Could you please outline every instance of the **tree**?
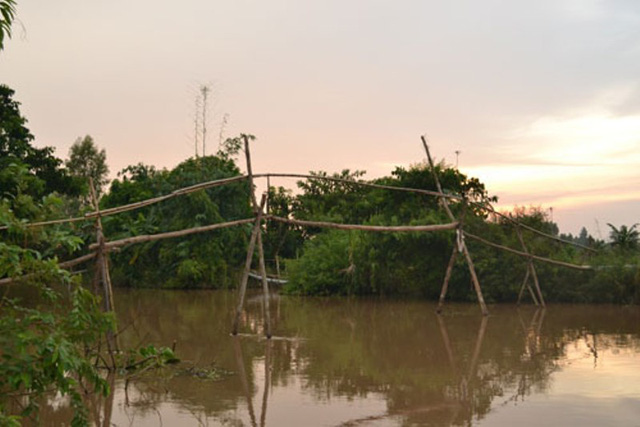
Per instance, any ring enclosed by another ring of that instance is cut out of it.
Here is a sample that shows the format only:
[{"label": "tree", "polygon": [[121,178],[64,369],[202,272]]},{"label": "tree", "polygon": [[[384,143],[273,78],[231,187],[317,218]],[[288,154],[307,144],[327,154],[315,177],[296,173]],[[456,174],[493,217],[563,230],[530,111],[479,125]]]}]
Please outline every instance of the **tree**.
[{"label": "tree", "polygon": [[[35,185],[30,185],[27,194],[37,198],[55,191],[61,194],[78,195],[81,190],[78,184],[61,166],[63,161],[53,155],[54,147],[35,148],[32,144],[34,137],[26,126],[27,121],[21,114],[19,109],[20,103],[14,100],[14,90],[5,85],[0,84],[0,171],[6,171],[12,167],[24,165],[31,180]],[[0,176],[0,186],[3,194],[14,198],[17,194],[17,182],[14,176],[7,173]]]},{"label": "tree", "polygon": [[635,228],[640,224],[635,224],[630,227],[623,225],[618,228],[609,223],[606,224],[611,228],[610,234],[611,246],[626,250],[633,250],[639,248],[640,232]]},{"label": "tree", "polygon": [[[242,265],[246,256],[246,244],[252,227],[235,227],[162,241],[128,247],[112,257],[112,275],[114,282],[127,286],[155,286],[169,288],[224,287],[232,284],[233,272]],[[246,182],[237,182],[228,185],[206,189],[137,210],[110,217],[104,221],[105,233],[111,239],[183,229],[251,217],[249,188]],[[233,160],[212,156],[187,159],[172,170],[160,170],[140,164],[126,168],[111,184],[109,193],[100,200],[101,208],[108,208],[168,194],[177,189],[208,181],[240,175],[240,171]]]},{"label": "tree", "polygon": [[66,162],[67,169],[71,175],[81,178],[88,186],[89,178],[92,178],[98,197],[102,192],[102,187],[108,183],[107,175],[109,171],[106,161],[106,153],[105,149],[99,150],[90,134],[82,138],[78,138],[71,147],[69,151],[69,158]]}]

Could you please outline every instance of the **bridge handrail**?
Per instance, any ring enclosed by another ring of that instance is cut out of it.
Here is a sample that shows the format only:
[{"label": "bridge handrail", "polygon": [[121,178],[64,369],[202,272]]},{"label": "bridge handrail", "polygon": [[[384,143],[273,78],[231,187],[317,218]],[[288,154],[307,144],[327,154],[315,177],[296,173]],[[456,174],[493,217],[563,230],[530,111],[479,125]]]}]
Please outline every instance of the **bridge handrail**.
[{"label": "bridge handrail", "polygon": [[[89,220],[98,216],[108,216],[140,208],[182,195],[205,189],[223,185],[248,179],[248,175],[239,175],[233,177],[210,181],[193,185],[175,190],[168,194],[96,212],[90,212],[81,217],[76,217],[23,224],[28,227],[42,226]],[[431,196],[441,197],[460,201],[464,199],[459,195],[406,187],[399,187],[372,183],[360,180],[351,180],[333,177],[317,175],[286,173],[262,173],[253,175],[254,178],[268,178],[272,177],[310,179],[315,179],[352,184],[366,187],[397,191],[409,192]],[[505,219],[513,224],[546,238],[581,248],[596,253],[596,249],[549,234],[522,223],[498,211],[488,203],[469,201],[472,205]],[[8,229],[8,226],[0,226],[0,230]]]},{"label": "bridge handrail", "polygon": [[549,258],[539,256],[529,253],[513,249],[509,247],[491,242],[485,239],[473,234],[463,231],[464,236],[478,241],[487,245],[512,253],[523,257],[533,259],[544,262],[558,265],[570,268],[581,270],[593,270],[593,267],[589,265],[579,265],[556,260]]},{"label": "bridge handrail", "polygon": [[308,227],[313,227],[337,229],[348,230],[373,231],[380,232],[425,232],[449,230],[455,229],[459,226],[459,222],[454,222],[442,224],[434,224],[410,226],[388,226],[370,225],[348,224],[330,222],[299,220],[270,215],[266,215],[264,218],[279,222]]}]

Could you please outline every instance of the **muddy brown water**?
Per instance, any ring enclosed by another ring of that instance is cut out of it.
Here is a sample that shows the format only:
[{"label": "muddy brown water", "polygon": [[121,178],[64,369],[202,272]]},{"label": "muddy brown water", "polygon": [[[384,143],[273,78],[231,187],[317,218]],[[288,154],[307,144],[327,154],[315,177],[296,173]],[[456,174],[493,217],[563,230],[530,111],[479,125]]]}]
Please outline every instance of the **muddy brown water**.
[{"label": "muddy brown water", "polygon": [[[249,293],[239,337],[230,336],[235,293],[227,291],[190,291],[118,290],[115,300],[120,327],[126,327],[120,339],[124,347],[146,342],[169,347],[175,342],[177,355],[186,362],[181,365],[131,381],[125,391],[123,379],[113,378],[114,393],[109,399],[96,402],[91,412],[96,424],[123,426],[492,426],[578,425],[583,426],[640,426],[640,307],[552,305],[543,311],[532,306],[490,305],[491,316],[483,317],[477,305],[448,304],[441,316],[436,315],[434,303],[414,300],[272,297],[271,304],[274,338],[269,341],[263,339],[263,301],[258,293]],[[64,406],[54,404],[45,417],[50,425],[63,424]]]}]

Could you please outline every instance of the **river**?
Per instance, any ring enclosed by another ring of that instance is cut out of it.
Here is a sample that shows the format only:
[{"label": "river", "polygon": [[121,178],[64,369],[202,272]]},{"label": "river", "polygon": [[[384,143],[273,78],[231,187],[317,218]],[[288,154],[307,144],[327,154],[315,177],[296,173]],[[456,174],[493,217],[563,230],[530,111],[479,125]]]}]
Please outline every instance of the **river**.
[{"label": "river", "polygon": [[[125,328],[120,337],[123,347],[149,343],[174,347],[184,363],[134,379],[126,386],[121,378],[112,379],[113,396],[92,406],[92,418],[100,425],[133,426],[504,426],[574,425],[587,426],[640,426],[640,307],[553,305],[544,310],[532,306],[490,305],[490,315],[483,318],[477,305],[447,304],[442,315],[435,315],[435,303],[415,300],[377,299],[302,298],[273,296],[270,302],[274,339],[263,339],[263,300],[258,293],[249,293],[239,336],[230,336],[235,293],[227,291],[118,290],[115,301],[120,328]],[[66,414],[64,407],[53,408],[47,416],[53,422]]]}]

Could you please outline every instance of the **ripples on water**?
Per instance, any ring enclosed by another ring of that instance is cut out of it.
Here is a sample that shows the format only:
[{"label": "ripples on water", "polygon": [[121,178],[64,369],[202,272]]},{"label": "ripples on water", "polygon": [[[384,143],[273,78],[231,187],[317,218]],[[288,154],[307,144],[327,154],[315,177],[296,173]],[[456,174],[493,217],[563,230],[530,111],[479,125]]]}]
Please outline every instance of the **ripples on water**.
[{"label": "ripples on water", "polygon": [[[95,401],[92,414],[100,425],[135,426],[221,425],[238,426],[535,426],[542,425],[619,426],[640,424],[640,309],[633,307],[587,306],[552,306],[543,311],[531,306],[494,305],[490,317],[483,317],[476,305],[447,305],[443,316],[436,316],[433,303],[411,300],[274,298],[271,305],[274,337],[270,342],[262,339],[262,300],[258,294],[249,298],[243,318],[242,334],[236,338],[229,335],[235,296],[231,291],[200,291],[194,292],[145,290],[118,292],[116,302],[120,327],[128,326],[121,338],[125,348],[142,342],[170,346],[175,340],[177,354],[191,365],[204,369],[214,367],[231,373],[212,380],[170,369],[130,383],[125,394],[123,380],[113,379],[114,395],[105,401]],[[62,404],[47,408],[47,419],[53,426],[69,414]]]}]

